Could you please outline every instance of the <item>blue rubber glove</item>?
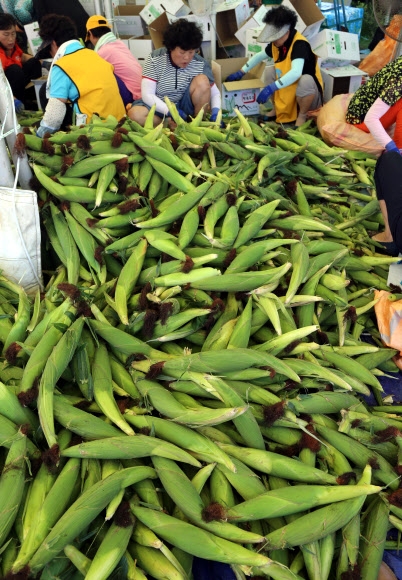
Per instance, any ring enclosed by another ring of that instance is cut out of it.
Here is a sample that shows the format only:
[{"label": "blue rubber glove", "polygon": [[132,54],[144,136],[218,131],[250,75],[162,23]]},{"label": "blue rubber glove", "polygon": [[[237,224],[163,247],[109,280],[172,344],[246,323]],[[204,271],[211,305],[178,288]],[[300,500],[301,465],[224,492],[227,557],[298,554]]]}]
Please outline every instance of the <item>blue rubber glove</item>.
[{"label": "blue rubber glove", "polygon": [[391,140],[385,147],[385,148],[387,152],[394,151],[398,153],[400,153],[400,151],[399,149],[393,140]]},{"label": "blue rubber glove", "polygon": [[210,119],[211,122],[215,122],[217,118],[217,116],[220,110],[220,109],[216,107],[214,108],[213,108],[211,112]]},{"label": "blue rubber glove", "polygon": [[[220,109],[216,107],[217,108],[213,108],[211,112],[210,119],[211,122],[215,122],[219,113]],[[221,128],[225,128],[226,126],[224,122],[222,121],[221,120],[220,126]]]},{"label": "blue rubber glove", "polygon": [[181,118],[185,121],[187,121],[188,117],[188,114],[181,109],[179,107],[177,110]]},{"label": "blue rubber glove", "polygon": [[262,104],[264,104],[274,93],[274,92],[279,89],[277,88],[275,81],[267,86],[263,89],[262,89],[257,98],[257,103]]},{"label": "blue rubber glove", "polygon": [[57,130],[53,128],[46,126],[41,120],[41,122],[36,132],[36,136],[43,138],[46,133],[50,133],[51,134],[55,132]]},{"label": "blue rubber glove", "polygon": [[22,113],[25,109],[23,102],[16,98],[14,98],[14,104],[16,113]]},{"label": "blue rubber glove", "polygon": [[238,71],[229,75],[226,79],[226,81],[231,82],[238,81],[242,79],[242,78],[245,74],[246,73],[241,70]]}]

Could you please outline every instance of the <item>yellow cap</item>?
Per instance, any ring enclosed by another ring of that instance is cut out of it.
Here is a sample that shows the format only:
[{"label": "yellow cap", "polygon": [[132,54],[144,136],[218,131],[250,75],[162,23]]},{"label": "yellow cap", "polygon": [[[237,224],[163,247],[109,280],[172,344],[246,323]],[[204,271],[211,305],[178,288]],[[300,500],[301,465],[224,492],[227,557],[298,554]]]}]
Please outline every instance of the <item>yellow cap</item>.
[{"label": "yellow cap", "polygon": [[[101,26],[105,26],[109,28],[109,29],[113,29],[109,23],[104,16],[100,15],[92,15],[87,21],[86,26],[86,30],[88,31],[96,28]],[[87,32],[86,40],[88,40],[88,34]]]}]

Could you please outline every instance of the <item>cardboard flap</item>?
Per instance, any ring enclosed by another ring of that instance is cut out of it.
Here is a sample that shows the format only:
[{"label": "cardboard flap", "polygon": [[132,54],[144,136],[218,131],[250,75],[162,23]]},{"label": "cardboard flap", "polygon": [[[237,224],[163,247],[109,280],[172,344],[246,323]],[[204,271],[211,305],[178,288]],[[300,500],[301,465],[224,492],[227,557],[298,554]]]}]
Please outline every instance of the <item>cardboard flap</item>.
[{"label": "cardboard flap", "polygon": [[265,86],[262,80],[256,79],[254,79],[226,82],[224,80],[223,85],[226,91],[237,91],[256,88],[262,88]]},{"label": "cardboard flap", "polygon": [[326,73],[333,77],[358,76],[366,76],[365,72],[352,65],[346,65],[344,66],[335,67],[331,68],[327,67],[323,67]]},{"label": "cardboard flap", "polygon": [[169,25],[168,15],[165,12],[157,18],[148,26],[149,33],[153,43],[155,49],[161,48],[164,46],[163,41],[163,34],[165,30]]}]

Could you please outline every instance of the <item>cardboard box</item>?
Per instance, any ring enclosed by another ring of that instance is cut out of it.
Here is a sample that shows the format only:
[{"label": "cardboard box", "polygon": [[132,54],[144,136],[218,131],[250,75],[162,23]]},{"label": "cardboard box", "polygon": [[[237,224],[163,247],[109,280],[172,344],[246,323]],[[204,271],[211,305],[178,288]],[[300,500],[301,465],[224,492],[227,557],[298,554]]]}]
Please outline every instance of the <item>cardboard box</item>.
[{"label": "cardboard box", "polygon": [[236,107],[245,115],[254,115],[259,113],[259,105],[257,102],[257,97],[264,84],[261,78],[265,71],[265,63],[261,63],[244,76],[241,81],[233,82],[224,82],[228,75],[239,70],[247,61],[247,58],[231,58],[227,59],[220,59],[212,62],[211,64],[216,84],[221,92],[222,100],[222,109],[227,110],[229,115],[234,115],[234,108]]},{"label": "cardboard box", "polygon": [[27,36],[28,45],[30,50],[30,54],[35,56],[42,41],[38,33],[39,27],[39,22],[33,22],[23,27]]},{"label": "cardboard box", "polygon": [[181,0],[149,0],[145,7],[141,10],[140,14],[143,19],[147,24],[151,24],[155,20],[162,14],[165,12],[175,15],[178,17],[185,16],[190,13],[190,9],[188,5]]},{"label": "cardboard box", "polygon": [[248,30],[253,29],[259,28],[261,29],[265,26],[263,22],[263,18],[268,10],[273,7],[269,5],[262,5],[253,15],[249,17],[247,21],[243,24],[235,34],[238,40],[245,46],[247,52],[247,41],[246,34]]},{"label": "cardboard box", "polygon": [[246,30],[245,38],[246,40],[245,45],[246,53],[246,57],[250,58],[256,54],[265,51],[266,43],[260,43],[257,39],[263,28],[261,26],[256,28],[250,28]]},{"label": "cardboard box", "polygon": [[220,4],[216,6],[216,35],[218,40],[219,46],[225,47],[240,44],[239,40],[235,35],[239,28],[246,22],[250,15],[250,10],[248,0],[241,0],[236,2]]},{"label": "cardboard box", "polygon": [[154,49],[152,40],[150,36],[146,35],[141,37],[135,38],[130,38],[128,46],[131,52],[137,59],[142,67],[145,61],[148,56]]},{"label": "cardboard box", "polygon": [[316,4],[315,0],[282,0],[282,5],[286,6],[291,9],[297,12],[298,18],[296,29],[309,40],[319,32],[321,25],[324,20],[324,16]]},{"label": "cardboard box", "polygon": [[116,6],[114,10],[115,24],[119,36],[132,37],[139,37],[144,35],[145,31],[142,19],[140,15],[141,7],[132,5],[128,6],[122,5],[124,6]]},{"label": "cardboard box", "polygon": [[325,29],[313,37],[310,41],[311,46],[316,55],[321,57],[324,59],[329,59],[353,62],[358,62],[360,59],[359,40],[357,35],[349,33]]},{"label": "cardboard box", "polygon": [[[212,24],[211,20],[209,16],[203,16],[192,14],[186,15],[188,16],[180,17],[191,22],[194,22],[200,26],[202,30],[203,36],[203,41],[211,41],[212,37]],[[169,23],[173,22],[179,18],[178,16],[170,14],[171,13],[166,13]]]},{"label": "cardboard box", "polygon": [[368,75],[363,71],[352,65],[343,65],[345,66],[333,67],[321,67],[321,72],[324,84],[324,102],[326,102],[334,96],[338,94],[354,93],[360,86]]}]

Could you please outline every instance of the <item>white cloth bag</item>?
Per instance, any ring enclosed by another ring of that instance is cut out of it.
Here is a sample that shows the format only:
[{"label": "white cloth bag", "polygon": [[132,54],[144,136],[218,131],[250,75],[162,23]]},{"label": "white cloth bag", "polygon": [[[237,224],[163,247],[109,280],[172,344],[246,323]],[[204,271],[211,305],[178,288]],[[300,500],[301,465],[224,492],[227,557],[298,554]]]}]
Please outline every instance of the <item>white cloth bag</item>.
[{"label": "white cloth bag", "polygon": [[31,294],[42,288],[41,249],[41,239],[39,213],[36,192],[4,187],[0,187],[0,273],[13,281],[22,285],[27,293]]}]

